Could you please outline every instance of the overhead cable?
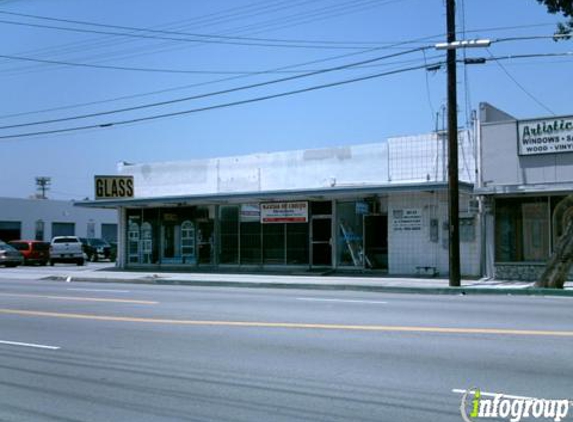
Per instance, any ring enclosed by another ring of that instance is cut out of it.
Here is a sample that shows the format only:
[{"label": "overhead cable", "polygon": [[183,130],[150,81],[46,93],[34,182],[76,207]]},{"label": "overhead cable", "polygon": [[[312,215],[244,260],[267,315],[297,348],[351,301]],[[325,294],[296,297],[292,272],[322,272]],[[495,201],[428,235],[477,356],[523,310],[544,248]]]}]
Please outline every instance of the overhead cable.
[{"label": "overhead cable", "polygon": [[33,132],[16,133],[16,134],[0,136],[0,139],[12,139],[43,135],[47,135],[72,132],[132,124],[173,117],[206,111],[225,108],[259,102],[277,98],[295,95],[318,90],[359,82],[406,72],[416,70],[424,69],[426,65],[422,65],[394,70],[346,80],[319,85],[309,87],[280,93],[267,95],[248,99],[197,108],[180,111],[142,117],[125,120],[65,128]]},{"label": "overhead cable", "polygon": [[230,88],[213,92],[147,104],[106,111],[55,119],[1,126],[0,129],[8,129],[56,123],[73,120],[77,120],[138,110],[147,108],[163,106],[188,101],[231,93],[295,80],[342,70],[377,62],[387,59],[413,53],[432,48],[427,46],[378,57],[319,70],[309,72],[299,75],[289,76],[268,81],[260,82],[242,86]]}]

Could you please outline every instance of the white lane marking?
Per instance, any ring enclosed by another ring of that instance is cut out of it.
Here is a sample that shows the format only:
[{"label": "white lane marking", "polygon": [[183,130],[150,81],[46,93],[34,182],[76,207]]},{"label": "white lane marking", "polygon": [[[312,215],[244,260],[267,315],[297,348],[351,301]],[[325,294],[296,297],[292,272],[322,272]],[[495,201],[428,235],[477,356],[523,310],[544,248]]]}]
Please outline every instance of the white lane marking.
[{"label": "white lane marking", "polygon": [[65,290],[76,291],[96,292],[105,292],[124,293],[128,293],[131,291],[127,290],[123,290],[105,289],[97,289],[79,288],[68,288]]},{"label": "white lane marking", "polygon": [[[532,397],[522,396],[510,395],[501,393],[485,392],[480,390],[481,397],[482,396],[491,397],[495,397],[499,395],[500,395],[505,398],[513,399],[526,400],[537,400],[536,398]],[[452,389],[452,393],[464,394],[468,391],[464,389]],[[472,391],[474,391],[473,388]]]},{"label": "white lane marking", "polygon": [[15,346],[19,346],[35,348],[53,350],[57,350],[61,348],[57,346],[42,345],[40,344],[27,343],[10,341],[9,341],[0,340],[0,344],[3,344]]},{"label": "white lane marking", "polygon": [[352,303],[357,303],[378,304],[386,304],[389,302],[383,301],[361,300],[338,299],[316,298],[307,298],[301,297],[303,298],[297,298],[297,300],[305,301],[326,302],[331,302]]}]

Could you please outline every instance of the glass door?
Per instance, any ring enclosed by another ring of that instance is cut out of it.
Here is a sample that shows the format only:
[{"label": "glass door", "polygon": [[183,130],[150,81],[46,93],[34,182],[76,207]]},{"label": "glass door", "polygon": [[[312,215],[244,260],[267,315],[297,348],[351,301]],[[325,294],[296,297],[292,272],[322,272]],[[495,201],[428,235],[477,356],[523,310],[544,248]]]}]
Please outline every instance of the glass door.
[{"label": "glass door", "polygon": [[186,220],[181,225],[181,252],[182,262],[185,264],[196,264],[196,251],[195,226],[193,222]]},{"label": "glass door", "polygon": [[332,218],[329,216],[313,216],[311,220],[311,240],[312,246],[311,250],[312,256],[312,266],[332,266]]}]

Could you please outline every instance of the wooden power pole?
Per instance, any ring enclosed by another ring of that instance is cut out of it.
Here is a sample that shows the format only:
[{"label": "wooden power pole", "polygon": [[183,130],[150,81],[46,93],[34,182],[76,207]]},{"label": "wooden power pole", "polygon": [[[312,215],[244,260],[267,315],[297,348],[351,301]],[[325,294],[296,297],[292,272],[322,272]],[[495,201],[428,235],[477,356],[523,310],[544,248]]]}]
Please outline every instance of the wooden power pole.
[{"label": "wooden power pole", "polygon": [[[449,194],[448,198],[449,244],[449,287],[457,287],[461,286],[460,263],[459,220],[459,194],[458,171],[458,144],[457,97],[456,48],[451,48],[447,50],[447,73],[448,129],[448,190]],[[450,45],[456,41],[455,4],[455,0],[447,0],[447,41]]]}]

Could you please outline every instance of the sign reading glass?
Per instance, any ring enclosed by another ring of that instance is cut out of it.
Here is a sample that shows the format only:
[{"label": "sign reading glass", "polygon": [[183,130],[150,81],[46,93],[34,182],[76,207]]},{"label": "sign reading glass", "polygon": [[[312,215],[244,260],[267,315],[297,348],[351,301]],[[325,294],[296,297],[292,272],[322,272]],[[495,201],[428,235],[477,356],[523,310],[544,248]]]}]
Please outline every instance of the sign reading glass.
[{"label": "sign reading glass", "polygon": [[95,200],[103,199],[126,198],[132,198],[134,195],[134,183],[133,176],[95,176]]}]

